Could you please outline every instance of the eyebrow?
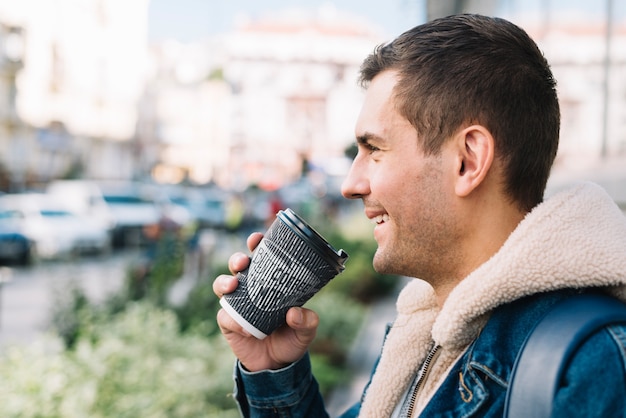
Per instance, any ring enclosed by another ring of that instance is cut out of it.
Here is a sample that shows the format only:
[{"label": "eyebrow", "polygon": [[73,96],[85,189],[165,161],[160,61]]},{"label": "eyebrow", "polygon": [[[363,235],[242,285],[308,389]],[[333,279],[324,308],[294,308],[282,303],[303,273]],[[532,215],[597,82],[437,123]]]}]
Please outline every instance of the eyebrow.
[{"label": "eyebrow", "polygon": [[371,141],[375,141],[379,143],[383,143],[386,142],[383,138],[375,134],[369,132],[365,132],[365,133],[356,137],[356,140],[358,144],[365,145],[369,144]]}]

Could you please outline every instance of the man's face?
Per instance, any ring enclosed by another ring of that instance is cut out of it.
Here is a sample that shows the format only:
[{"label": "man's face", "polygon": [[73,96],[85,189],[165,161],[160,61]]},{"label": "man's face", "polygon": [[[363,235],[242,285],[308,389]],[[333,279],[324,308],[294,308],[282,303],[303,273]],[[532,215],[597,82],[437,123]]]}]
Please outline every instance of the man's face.
[{"label": "man's face", "polygon": [[374,236],[379,246],[373,260],[374,267],[378,272],[418,277],[428,281],[437,280],[450,266],[456,233],[453,218],[449,212],[452,204],[452,182],[449,176],[452,158],[445,145],[440,155],[425,156],[419,144],[416,130],[394,107],[392,91],[396,83],[396,72],[385,71],[374,78],[370,84],[356,126],[358,153],[354,160],[349,174],[342,187],[342,194],[347,198],[362,198],[366,216],[375,223]]}]

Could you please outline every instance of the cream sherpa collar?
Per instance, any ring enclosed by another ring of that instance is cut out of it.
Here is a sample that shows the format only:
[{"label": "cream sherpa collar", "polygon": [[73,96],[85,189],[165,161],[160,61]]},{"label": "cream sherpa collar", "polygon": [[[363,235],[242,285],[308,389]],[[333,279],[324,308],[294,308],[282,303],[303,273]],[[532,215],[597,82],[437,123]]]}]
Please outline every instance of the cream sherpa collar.
[{"label": "cream sherpa collar", "polygon": [[451,351],[464,348],[475,339],[484,325],[486,315],[498,306],[530,294],[564,288],[607,287],[615,295],[626,301],[626,218],[603,189],[591,183],[585,183],[558,194],[538,206],[521,222],[502,247],[492,258],[468,276],[452,291],[440,312],[436,307],[433,289],[423,281],[413,280],[402,291],[397,300],[398,315],[387,337],[379,363],[361,408],[361,417],[389,417],[434,342]]}]

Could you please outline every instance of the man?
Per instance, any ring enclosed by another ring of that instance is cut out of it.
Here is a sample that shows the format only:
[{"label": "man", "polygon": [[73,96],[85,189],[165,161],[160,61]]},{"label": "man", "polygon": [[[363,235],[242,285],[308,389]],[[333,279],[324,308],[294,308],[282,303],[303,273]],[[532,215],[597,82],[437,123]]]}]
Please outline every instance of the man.
[{"label": "man", "polygon": [[[584,289],[602,289],[626,300],[626,218],[601,188],[587,182],[543,201],[544,190],[557,149],[560,118],[555,83],[545,58],[524,31],[505,20],[474,15],[459,15],[432,21],[404,33],[390,43],[376,49],[361,67],[361,81],[368,91],[355,129],[359,151],[341,191],[347,198],[363,200],[366,215],[375,223],[374,236],[379,246],[373,260],[376,271],[420,278],[408,283],[397,300],[397,316],[386,337],[381,356],[361,401],[343,416],[384,417],[501,416],[516,354],[535,323],[558,301]],[[237,397],[244,416],[327,417],[305,352],[314,336],[319,317],[309,309],[293,308],[287,314],[287,325],[262,341],[252,338],[223,311],[218,314],[219,326],[239,360],[236,371]],[[555,399],[556,416],[626,416],[626,327],[612,326],[597,332],[575,355]],[[233,276],[219,276],[213,290],[219,295],[233,291],[237,284]],[[241,271],[248,263],[247,255],[235,254],[229,264],[232,271]],[[253,249],[261,236],[251,235],[248,244]]]}]

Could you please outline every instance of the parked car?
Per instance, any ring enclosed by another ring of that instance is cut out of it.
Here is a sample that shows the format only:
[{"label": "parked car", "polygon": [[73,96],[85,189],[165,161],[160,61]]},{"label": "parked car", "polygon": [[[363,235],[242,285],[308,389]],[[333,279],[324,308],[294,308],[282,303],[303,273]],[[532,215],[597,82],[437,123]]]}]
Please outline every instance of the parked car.
[{"label": "parked car", "polygon": [[226,221],[226,209],[225,205],[226,199],[226,194],[221,191],[190,188],[181,190],[177,192],[168,191],[171,202],[184,208],[189,212],[191,219],[196,222],[198,228],[224,228]]},{"label": "parked car", "polygon": [[224,228],[226,224],[226,211],[225,202],[223,198],[216,196],[208,195],[210,196],[203,196],[196,200],[190,200],[189,205],[193,213],[195,213],[201,227],[218,228]]},{"label": "parked car", "polygon": [[112,242],[114,246],[139,245],[145,242],[144,230],[147,226],[157,224],[159,219],[159,215],[158,210],[154,202],[133,194],[113,193],[109,194],[105,194],[104,198],[113,214],[115,222],[112,234]]},{"label": "parked car", "polygon": [[90,219],[94,222],[100,223],[111,234],[115,225],[115,221],[112,212],[103,197],[101,189],[96,182],[87,180],[57,180],[51,182],[46,189],[46,194],[51,195],[54,199],[62,201],[65,206],[72,212],[76,214]]},{"label": "parked car", "polygon": [[49,259],[62,258],[87,252],[106,252],[110,247],[110,238],[107,230],[99,223],[90,218],[78,215],[67,209],[63,203],[43,193],[31,193],[27,194],[10,194],[0,197],[0,211],[12,214],[6,218],[6,225],[23,235],[32,243],[35,256],[42,259]]},{"label": "parked car", "polygon": [[119,247],[129,245],[145,245],[153,238],[155,228],[163,227],[181,229],[192,224],[194,220],[188,208],[176,201],[170,196],[171,188],[161,185],[149,183],[121,181],[117,182],[105,182],[100,184],[104,200],[110,209],[115,221],[115,226],[113,230],[113,244]]},{"label": "parked car", "polygon": [[18,265],[23,266],[31,264],[34,258],[34,245],[32,241],[15,226],[12,220],[17,214],[11,211],[0,211],[0,265]]}]

